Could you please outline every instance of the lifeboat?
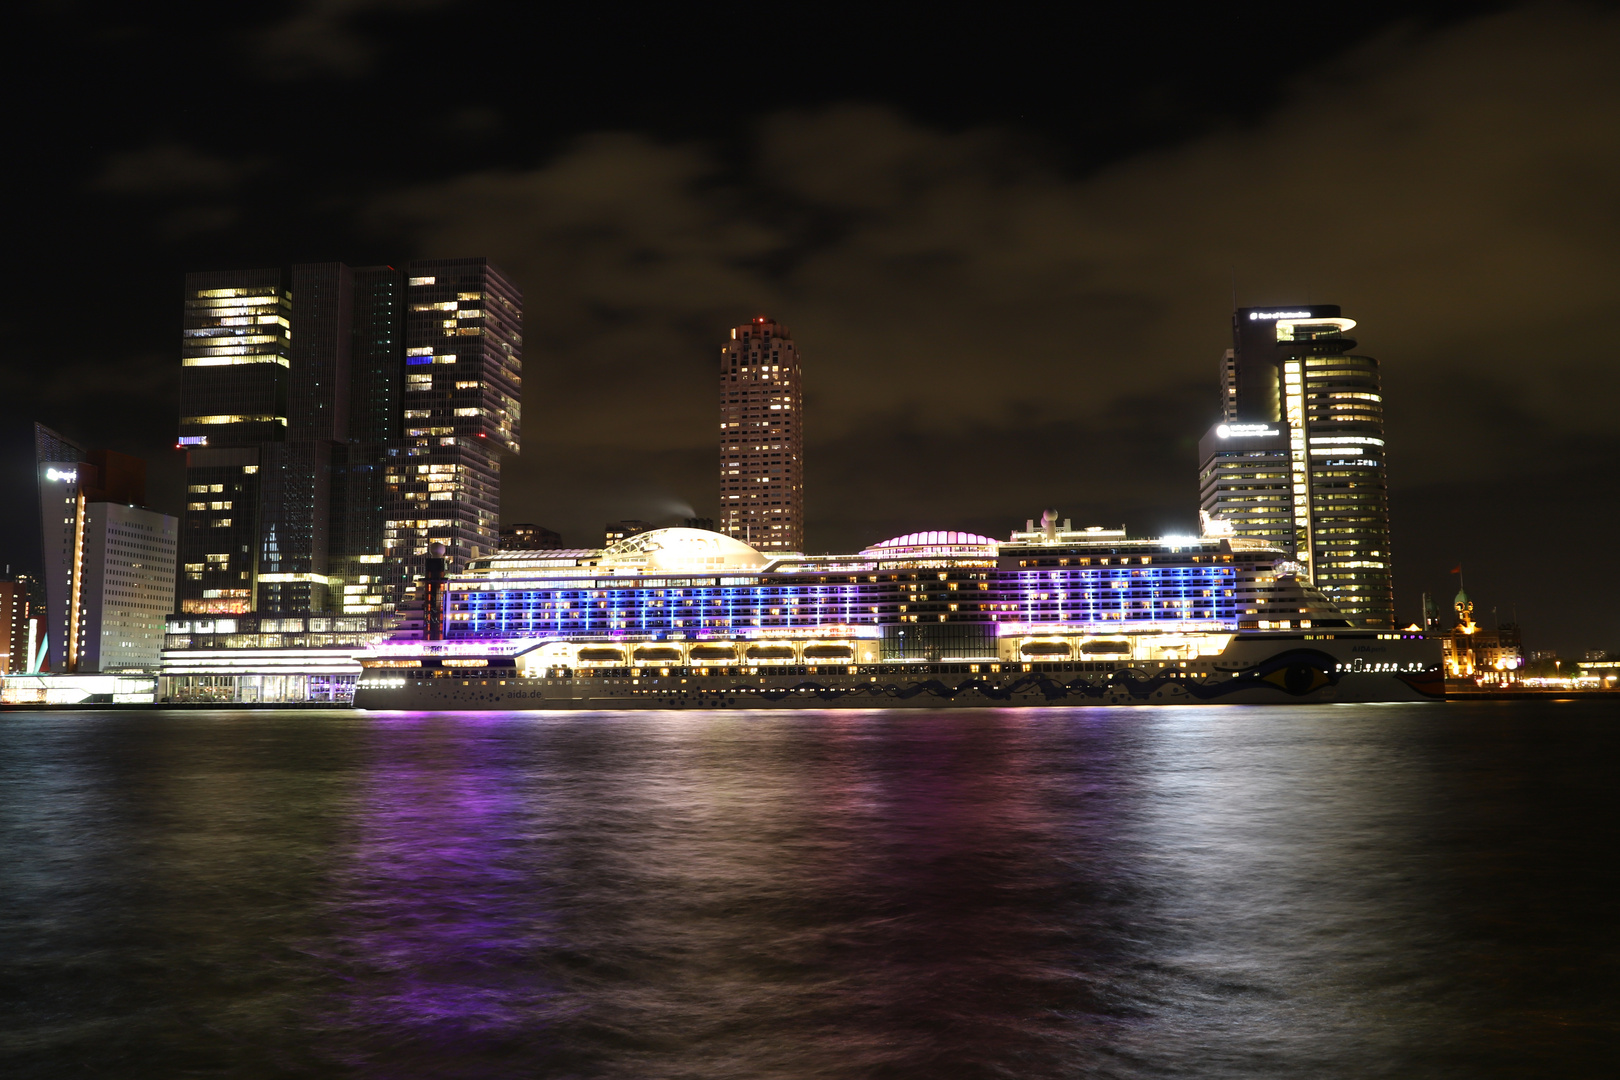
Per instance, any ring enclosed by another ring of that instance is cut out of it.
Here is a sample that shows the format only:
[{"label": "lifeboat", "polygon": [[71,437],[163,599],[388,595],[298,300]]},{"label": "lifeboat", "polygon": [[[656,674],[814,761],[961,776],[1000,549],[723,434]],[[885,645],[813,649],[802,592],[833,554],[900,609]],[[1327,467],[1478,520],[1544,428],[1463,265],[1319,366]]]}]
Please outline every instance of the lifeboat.
[{"label": "lifeboat", "polygon": [[806,646],[804,650],[804,656],[807,660],[811,659],[822,660],[854,660],[854,649],[851,645],[828,643],[825,644],[814,644]]},{"label": "lifeboat", "polygon": [[795,653],[790,645],[766,644],[748,646],[746,653],[747,658],[751,660],[765,660],[794,659]]},{"label": "lifeboat", "polygon": [[1058,658],[1068,658],[1073,654],[1069,644],[1062,642],[1037,641],[1024,643],[1020,648],[1021,654],[1027,657]]}]

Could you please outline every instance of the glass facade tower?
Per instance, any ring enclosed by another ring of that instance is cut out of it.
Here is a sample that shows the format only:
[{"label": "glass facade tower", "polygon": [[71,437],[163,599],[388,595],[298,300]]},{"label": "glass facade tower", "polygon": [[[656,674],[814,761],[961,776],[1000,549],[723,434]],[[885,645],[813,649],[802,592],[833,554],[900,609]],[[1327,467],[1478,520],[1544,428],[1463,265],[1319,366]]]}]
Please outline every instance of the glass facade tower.
[{"label": "glass facade tower", "polygon": [[[357,269],[338,263],[187,275],[184,307],[179,445],[187,450],[188,503],[182,528],[179,609],[184,614],[368,613],[393,609],[419,570],[420,548],[442,536],[460,560],[496,549],[498,529],[498,455],[518,452],[518,399],[521,365],[521,296],[486,259],[460,259]],[[434,503],[432,518],[419,512],[417,493]],[[486,319],[483,296],[500,314]],[[427,371],[426,381],[406,373]]]},{"label": "glass facade tower", "polygon": [[1356,325],[1331,304],[1294,307],[1239,309],[1234,316],[1234,345],[1222,360],[1222,418],[1201,441],[1201,510],[1225,532],[1267,541],[1290,553],[1314,584],[1340,610],[1365,626],[1389,629],[1394,619],[1382,396],[1378,360],[1351,352],[1357,343],[1345,334]]},{"label": "glass facade tower", "polygon": [[407,307],[404,324],[403,438],[388,446],[386,465],[387,510],[383,546],[387,562],[414,576],[420,574],[431,543],[444,543],[452,570],[499,548],[499,454],[519,452],[522,336],[522,298],[514,283],[484,258],[424,260],[410,264],[406,289]]}]

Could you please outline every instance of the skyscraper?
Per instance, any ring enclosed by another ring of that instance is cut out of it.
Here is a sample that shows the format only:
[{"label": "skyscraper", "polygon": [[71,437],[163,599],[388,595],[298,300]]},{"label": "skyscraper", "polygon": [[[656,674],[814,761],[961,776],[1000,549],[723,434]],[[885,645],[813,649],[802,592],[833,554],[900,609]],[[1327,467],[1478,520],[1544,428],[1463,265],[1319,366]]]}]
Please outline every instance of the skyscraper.
[{"label": "skyscraper", "polygon": [[182,354],[180,444],[188,450],[180,610],[189,614],[363,613],[392,609],[421,568],[429,543],[443,541],[455,563],[495,550],[498,540],[498,455],[518,450],[522,298],[501,273],[484,259],[454,259],[355,269],[340,263],[302,264],[290,268],[187,275]]},{"label": "skyscraper", "polygon": [[386,558],[420,575],[431,543],[444,543],[448,567],[458,569],[471,559],[499,548],[499,454],[519,452],[522,333],[522,295],[500,270],[482,258],[415,261],[408,266],[402,439],[388,447],[385,479],[388,495],[383,547]]},{"label": "skyscraper", "polygon": [[145,501],[145,463],[137,458],[105,450],[86,451],[41,425],[35,425],[46,601],[44,629],[50,670],[57,672],[100,672],[157,667],[164,638],[164,619],[174,601],[177,519],[140,505]]},{"label": "skyscraper", "polygon": [[31,671],[38,656],[38,649],[44,624],[43,603],[35,598],[37,578],[26,574],[12,575],[8,573],[0,579],[0,646],[4,651],[0,658],[0,673],[26,673]]},{"label": "skyscraper", "polygon": [[789,331],[771,318],[759,317],[734,329],[720,356],[720,531],[764,551],[803,551],[803,472],[802,381],[798,354]]},{"label": "skyscraper", "polygon": [[1201,509],[1208,517],[1224,521],[1236,535],[1265,540],[1291,553],[1311,581],[1343,612],[1366,625],[1388,629],[1394,620],[1382,399],[1378,361],[1352,352],[1357,343],[1345,334],[1356,325],[1333,304],[1294,307],[1240,309],[1234,314],[1233,345],[1222,360],[1222,418],[1200,442]]}]

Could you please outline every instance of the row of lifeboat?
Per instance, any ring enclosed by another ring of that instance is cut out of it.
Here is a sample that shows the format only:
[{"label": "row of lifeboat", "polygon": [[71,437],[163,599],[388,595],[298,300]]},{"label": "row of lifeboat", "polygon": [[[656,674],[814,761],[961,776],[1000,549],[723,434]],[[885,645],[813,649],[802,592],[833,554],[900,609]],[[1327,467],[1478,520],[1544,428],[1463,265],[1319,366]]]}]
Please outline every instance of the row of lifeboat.
[{"label": "row of lifeboat", "polygon": [[627,663],[654,665],[661,664],[715,664],[770,661],[851,662],[856,658],[853,644],[833,643],[812,643],[797,649],[788,643],[755,643],[744,645],[701,643],[684,647],[666,642],[631,646],[605,645],[587,645],[577,648],[577,662],[584,664],[623,665]]},{"label": "row of lifeboat", "polygon": [[[592,644],[578,646],[575,658],[577,663],[596,665],[715,665],[764,662],[848,663],[856,660],[855,644],[839,642],[813,642],[798,646],[785,642],[729,643],[703,642],[685,645],[667,642],[654,642],[636,645]],[[1023,643],[1018,651],[1025,660],[1108,659],[1127,657],[1132,653],[1130,643],[1120,640],[1090,640],[1077,643],[1059,640],[1036,640]]]},{"label": "row of lifeboat", "polygon": [[1127,641],[1102,639],[1084,641],[1077,644],[1061,640],[1040,640],[1024,642],[1019,648],[1022,659],[1043,661],[1072,659],[1077,656],[1087,659],[1111,659],[1127,657],[1131,654],[1131,646]]}]

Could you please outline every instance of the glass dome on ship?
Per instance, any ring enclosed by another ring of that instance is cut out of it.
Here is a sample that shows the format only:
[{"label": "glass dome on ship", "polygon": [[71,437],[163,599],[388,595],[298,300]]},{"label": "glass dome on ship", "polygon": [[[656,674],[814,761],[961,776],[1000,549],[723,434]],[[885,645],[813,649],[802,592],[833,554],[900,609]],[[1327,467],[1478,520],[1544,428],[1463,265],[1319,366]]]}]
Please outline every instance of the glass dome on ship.
[{"label": "glass dome on ship", "polygon": [[653,530],[626,538],[603,551],[602,564],[617,569],[638,569],[646,573],[665,572],[683,573],[757,570],[765,567],[771,561],[763,553],[740,540],[715,532],[691,528],[678,527]]},{"label": "glass dome on ship", "polygon": [[951,531],[930,531],[910,533],[883,541],[863,550],[862,555],[885,555],[905,553],[949,555],[954,554],[971,555],[988,553],[994,555],[998,547],[998,542],[989,537],[967,532]]}]

